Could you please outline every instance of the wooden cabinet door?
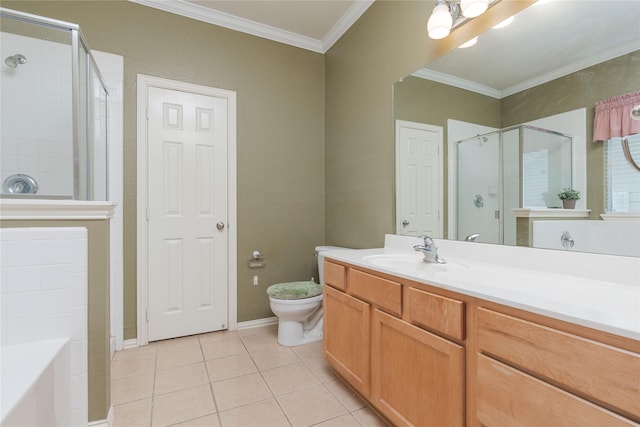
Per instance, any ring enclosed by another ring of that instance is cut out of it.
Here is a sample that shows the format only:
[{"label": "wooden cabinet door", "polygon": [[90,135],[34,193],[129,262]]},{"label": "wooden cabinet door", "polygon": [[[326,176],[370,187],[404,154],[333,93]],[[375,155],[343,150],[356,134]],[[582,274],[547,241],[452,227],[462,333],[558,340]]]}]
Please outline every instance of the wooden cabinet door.
[{"label": "wooden cabinet door", "polygon": [[371,350],[372,396],[373,404],[396,426],[464,426],[464,349],[460,346],[378,310],[372,310],[372,346]]},{"label": "wooden cabinet door", "polygon": [[365,397],[369,397],[370,391],[370,305],[328,286],[324,286],[323,315],[323,350],[325,359],[330,363],[337,372]]}]

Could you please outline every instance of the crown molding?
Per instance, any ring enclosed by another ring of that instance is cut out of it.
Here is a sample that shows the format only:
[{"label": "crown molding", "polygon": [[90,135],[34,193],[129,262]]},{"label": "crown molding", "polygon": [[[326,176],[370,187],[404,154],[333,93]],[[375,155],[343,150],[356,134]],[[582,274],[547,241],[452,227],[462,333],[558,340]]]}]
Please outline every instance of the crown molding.
[{"label": "crown molding", "polygon": [[442,73],[424,68],[423,68],[412,74],[412,76],[429,80],[445,84],[474,92],[494,98],[499,99],[501,98],[501,91],[472,81],[456,77],[448,74]]},{"label": "crown molding", "polygon": [[548,82],[615,58],[638,50],[637,42],[630,42],[615,49],[611,49],[601,53],[592,55],[587,55],[584,59],[509,87],[502,90],[497,89],[471,81],[428,69],[429,68],[423,68],[412,74],[412,76],[438,82],[474,92],[498,99],[506,97]]},{"label": "crown molding", "polygon": [[368,8],[375,0],[356,0],[324,38],[320,40],[267,25],[208,8],[181,0],[128,0],[128,1],[200,21],[282,43],[323,54],[333,45]]},{"label": "crown molding", "polygon": [[326,53],[344,34],[364,13],[374,2],[376,0],[355,0],[350,7],[336,23],[322,40],[323,52],[321,53]]}]

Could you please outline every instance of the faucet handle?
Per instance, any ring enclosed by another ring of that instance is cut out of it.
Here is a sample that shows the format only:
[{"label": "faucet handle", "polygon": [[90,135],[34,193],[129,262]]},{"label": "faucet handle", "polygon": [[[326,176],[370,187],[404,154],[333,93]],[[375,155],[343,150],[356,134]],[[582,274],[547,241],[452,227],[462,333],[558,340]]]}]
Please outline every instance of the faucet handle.
[{"label": "faucet handle", "polygon": [[419,238],[423,240],[423,244],[428,247],[431,246],[435,246],[433,239],[430,236],[426,235],[420,235]]}]

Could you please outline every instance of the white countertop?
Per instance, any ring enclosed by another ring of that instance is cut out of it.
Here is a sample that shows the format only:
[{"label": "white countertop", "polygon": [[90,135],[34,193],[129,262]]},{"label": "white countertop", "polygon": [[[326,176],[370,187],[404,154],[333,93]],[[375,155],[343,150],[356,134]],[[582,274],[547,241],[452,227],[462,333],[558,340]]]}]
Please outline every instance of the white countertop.
[{"label": "white countertop", "polygon": [[[387,235],[384,248],[353,250],[335,250],[322,253],[325,257],[490,301],[633,339],[640,339],[640,258],[591,254],[440,240],[435,240],[439,254],[447,260],[448,264],[442,265],[421,263],[422,255],[411,248],[421,241],[414,237]],[[402,266],[395,266],[393,262],[379,263],[400,256],[404,261]]]}]

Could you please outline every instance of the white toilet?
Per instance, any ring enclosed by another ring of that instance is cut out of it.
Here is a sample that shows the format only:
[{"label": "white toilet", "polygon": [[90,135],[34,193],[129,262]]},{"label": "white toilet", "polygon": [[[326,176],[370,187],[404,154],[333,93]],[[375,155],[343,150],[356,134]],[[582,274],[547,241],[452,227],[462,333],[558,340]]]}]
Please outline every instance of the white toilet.
[{"label": "white toilet", "polygon": [[320,284],[310,281],[281,283],[272,285],[266,289],[269,296],[271,310],[279,318],[278,329],[278,343],[285,346],[295,346],[321,340],[323,331],[322,326],[323,313],[322,308],[322,301],[323,265],[324,259],[322,252],[330,250],[346,248],[330,246],[319,246],[315,248],[318,262]]}]

